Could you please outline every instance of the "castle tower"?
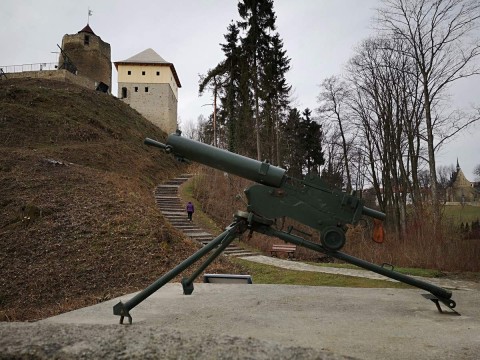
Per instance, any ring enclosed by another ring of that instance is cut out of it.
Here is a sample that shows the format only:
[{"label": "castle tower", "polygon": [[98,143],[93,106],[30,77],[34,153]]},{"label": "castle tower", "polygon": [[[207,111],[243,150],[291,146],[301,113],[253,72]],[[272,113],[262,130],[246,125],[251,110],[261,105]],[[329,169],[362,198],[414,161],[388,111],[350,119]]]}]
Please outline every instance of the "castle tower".
[{"label": "castle tower", "polygon": [[133,56],[126,60],[120,61],[114,63],[118,73],[118,97],[142,114],[147,119],[167,133],[175,132],[177,128],[177,114],[178,90],[181,86],[180,82],[173,64],[166,61],[153,50],[149,48]]},{"label": "castle tower", "polygon": [[[111,91],[111,76],[112,72],[111,57],[111,51],[110,44],[103,41],[100,37],[95,34],[88,24],[76,34],[71,35],[65,34],[62,40],[62,47],[63,51],[68,57],[71,62],[77,69],[77,75],[85,76],[99,83],[102,82],[107,85]],[[60,54],[58,68],[60,69],[64,67],[68,69],[68,65],[64,63],[64,59],[63,54]]]}]

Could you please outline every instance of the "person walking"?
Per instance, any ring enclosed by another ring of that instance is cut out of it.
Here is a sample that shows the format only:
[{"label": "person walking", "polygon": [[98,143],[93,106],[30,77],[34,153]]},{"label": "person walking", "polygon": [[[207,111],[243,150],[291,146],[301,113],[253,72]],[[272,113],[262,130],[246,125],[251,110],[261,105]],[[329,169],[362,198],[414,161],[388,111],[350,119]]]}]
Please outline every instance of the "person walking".
[{"label": "person walking", "polygon": [[194,212],[194,205],[189,201],[187,205],[186,204],[186,208],[189,222],[190,221],[192,221],[192,216]]}]

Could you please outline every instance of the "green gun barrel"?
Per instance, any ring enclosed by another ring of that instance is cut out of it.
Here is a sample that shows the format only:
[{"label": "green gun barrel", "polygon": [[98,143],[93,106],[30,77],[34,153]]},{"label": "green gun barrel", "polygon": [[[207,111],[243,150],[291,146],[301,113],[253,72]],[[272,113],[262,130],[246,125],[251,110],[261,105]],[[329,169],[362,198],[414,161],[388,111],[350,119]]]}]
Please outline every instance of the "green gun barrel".
[{"label": "green gun barrel", "polygon": [[176,156],[200,163],[216,169],[242,177],[264,185],[278,188],[281,187],[285,179],[286,170],[272,165],[266,162],[262,162],[196,141],[188,139],[177,134],[172,134],[167,137],[166,145],[151,139],[145,139],[145,144],[162,148]]},{"label": "green gun barrel", "polygon": [[386,218],[386,214],[382,212],[378,211],[374,209],[369,208],[365,206],[363,206],[362,210],[362,214],[370,217],[375,218],[379,220],[384,221]]}]

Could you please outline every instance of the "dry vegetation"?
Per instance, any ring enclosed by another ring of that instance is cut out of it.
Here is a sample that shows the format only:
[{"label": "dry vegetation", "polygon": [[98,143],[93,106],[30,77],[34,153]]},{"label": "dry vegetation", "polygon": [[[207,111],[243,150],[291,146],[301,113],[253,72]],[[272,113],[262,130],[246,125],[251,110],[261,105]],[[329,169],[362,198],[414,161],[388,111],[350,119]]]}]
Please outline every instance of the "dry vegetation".
[{"label": "dry vegetation", "polygon": [[[165,134],[149,123],[133,109],[111,96],[64,83],[26,79],[28,80],[0,80],[0,248],[0,320],[35,320],[141,289],[192,253],[198,245],[184,238],[163,219],[154,202],[153,191],[156,184],[186,171],[183,166],[162,152],[141,144],[146,136],[165,140]],[[233,272],[237,267],[225,260],[218,260],[207,271]]]},{"label": "dry vegetation", "polygon": [[[480,271],[480,239],[465,239],[459,231],[459,227],[450,220],[444,219],[442,228],[436,235],[432,230],[431,215],[426,208],[422,216],[418,217],[407,226],[408,230],[407,236],[401,237],[387,230],[386,239],[382,245],[371,241],[372,229],[368,220],[361,223],[347,232],[347,243],[342,251],[374,263],[388,263],[397,266],[435,269],[452,272],[463,271]],[[202,174],[195,179],[194,188],[194,194],[202,205],[203,210],[223,226],[230,222],[235,210],[245,210],[246,199],[242,190],[248,186],[249,182],[243,179],[201,166],[198,171]],[[281,240],[257,234],[250,239],[244,236],[243,241],[254,248],[259,249],[268,254],[272,244],[282,242]],[[315,261],[323,261],[323,255],[304,248],[297,248],[296,259]],[[292,224],[297,228],[312,235],[311,239],[318,242],[318,234],[314,234],[312,229],[306,228],[299,224]],[[236,195],[242,195],[240,201]]]}]

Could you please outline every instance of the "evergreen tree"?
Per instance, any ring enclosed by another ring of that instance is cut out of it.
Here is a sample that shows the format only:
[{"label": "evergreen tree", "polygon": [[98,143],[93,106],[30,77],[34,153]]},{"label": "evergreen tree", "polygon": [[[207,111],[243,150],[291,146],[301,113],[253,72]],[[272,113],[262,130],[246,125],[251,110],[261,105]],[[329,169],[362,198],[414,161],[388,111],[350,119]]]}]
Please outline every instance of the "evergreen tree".
[{"label": "evergreen tree", "polygon": [[296,108],[290,109],[286,122],[283,125],[284,141],[285,145],[284,166],[287,170],[290,176],[298,178],[302,178],[302,173],[305,156],[303,141],[303,134],[301,114]]},{"label": "evergreen tree", "polygon": [[243,21],[238,21],[238,26],[245,31],[245,36],[242,40],[242,46],[243,54],[247,57],[248,61],[251,66],[251,82],[254,99],[254,105],[256,141],[257,159],[261,161],[261,131],[262,123],[260,117],[261,85],[260,87],[261,74],[265,67],[266,53],[269,47],[271,40],[270,32],[275,30],[275,15],[273,9],[273,0],[244,0],[239,2],[238,7],[239,14]]},{"label": "evergreen tree", "polygon": [[[225,57],[218,65],[201,78],[199,90],[200,95],[207,89],[213,92],[216,118],[213,122],[214,138],[231,151],[259,159],[269,158],[275,164],[281,164],[281,123],[285,119],[288,106],[288,98],[291,87],[286,82],[285,75],[289,68],[290,59],[286,55],[283,44],[278,33],[272,36],[275,26],[275,15],[273,11],[273,0],[245,0],[238,3],[239,14],[242,20],[228,25],[225,41],[221,46]],[[219,134],[215,134],[216,124],[222,131],[223,138],[218,138]]]},{"label": "evergreen tree", "polygon": [[324,164],[324,160],[322,148],[322,132],[321,125],[311,119],[311,111],[307,107],[301,115],[297,108],[290,109],[290,111],[286,121],[283,126],[284,130],[284,139],[286,151],[285,158],[285,165],[290,175],[301,179],[305,173],[319,173],[318,168]]},{"label": "evergreen tree", "polygon": [[324,158],[322,149],[321,145],[322,139],[322,132],[321,125],[315,121],[311,119],[311,109],[306,108],[303,113],[303,122],[302,127],[304,132],[303,137],[303,143],[305,154],[305,164],[307,173],[313,172],[319,174],[318,167],[324,164]]},{"label": "evergreen tree", "polygon": [[332,162],[328,162],[328,165],[322,170],[321,175],[322,180],[331,187],[333,188],[342,189],[343,185],[343,176],[341,171],[337,170],[334,169],[333,164]]},{"label": "evergreen tree", "polygon": [[268,145],[267,154],[269,159],[274,159],[275,164],[280,164],[281,161],[280,156],[280,124],[285,116],[285,112],[288,106],[291,87],[286,80],[285,75],[290,68],[290,59],[286,56],[286,52],[283,48],[283,43],[278,33],[272,39],[269,50],[265,55],[265,68],[262,77],[263,111],[263,119],[265,119],[265,133],[262,134]]},{"label": "evergreen tree", "polygon": [[233,23],[228,26],[228,32],[225,36],[226,44],[220,44],[225,55],[226,59],[224,64],[226,77],[224,97],[222,97],[222,105],[224,109],[224,119],[226,124],[228,136],[228,150],[234,152],[238,152],[238,145],[243,141],[236,136],[241,135],[237,128],[242,121],[239,119],[240,115],[239,94],[240,90],[239,87],[241,75],[241,50],[239,46],[239,28]]}]

